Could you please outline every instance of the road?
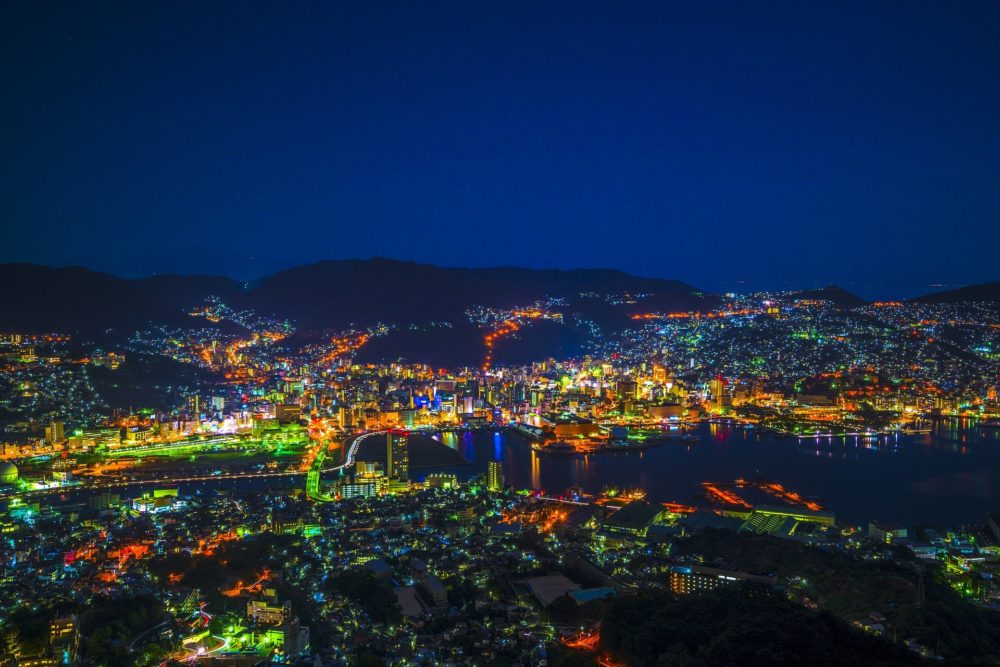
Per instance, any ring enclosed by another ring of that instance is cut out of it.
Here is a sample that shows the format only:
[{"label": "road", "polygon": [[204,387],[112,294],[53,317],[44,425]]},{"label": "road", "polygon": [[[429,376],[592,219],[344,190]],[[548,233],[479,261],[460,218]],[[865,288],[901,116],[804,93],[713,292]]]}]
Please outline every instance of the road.
[{"label": "road", "polygon": [[137,645],[146,637],[150,634],[163,628],[168,626],[172,622],[173,618],[168,615],[159,623],[141,632],[133,638],[128,647],[129,653],[133,652],[137,649]]}]

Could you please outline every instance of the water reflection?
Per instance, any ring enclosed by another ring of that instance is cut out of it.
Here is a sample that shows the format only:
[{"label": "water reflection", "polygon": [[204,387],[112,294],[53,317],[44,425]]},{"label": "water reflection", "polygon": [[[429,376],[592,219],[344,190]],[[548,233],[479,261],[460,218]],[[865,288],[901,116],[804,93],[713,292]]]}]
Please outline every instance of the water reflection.
[{"label": "water reflection", "polygon": [[[926,425],[930,432],[910,435],[821,437],[804,439],[782,438],[726,424],[702,424],[694,431],[699,437],[697,444],[669,443],[640,452],[606,453],[583,456],[543,456],[531,450],[529,443],[513,434],[497,435],[493,430],[460,436],[469,465],[448,470],[464,477],[485,473],[487,460],[502,460],[506,482],[518,488],[537,488],[559,494],[574,486],[596,494],[611,483],[621,488],[644,486],[652,500],[692,502],[702,480],[722,481],[759,476],[779,482],[803,494],[827,498],[831,509],[844,519],[859,523],[875,518],[905,522],[927,522],[945,524],[984,520],[985,513],[1000,508],[1000,439],[998,434],[950,420]],[[455,442],[456,434],[443,434],[443,443]],[[963,493],[951,493],[956,488],[967,489]]]}]

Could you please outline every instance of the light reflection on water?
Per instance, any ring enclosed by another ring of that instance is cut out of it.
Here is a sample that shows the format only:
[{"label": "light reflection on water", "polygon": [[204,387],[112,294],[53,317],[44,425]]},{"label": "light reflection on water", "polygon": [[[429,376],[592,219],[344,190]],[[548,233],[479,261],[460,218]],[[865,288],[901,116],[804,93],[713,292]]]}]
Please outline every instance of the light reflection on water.
[{"label": "light reflection on water", "polygon": [[[845,522],[860,523],[875,519],[946,526],[985,521],[985,513],[1000,509],[1000,429],[980,429],[971,422],[941,421],[931,433],[870,438],[859,437],[780,438],[722,424],[702,424],[697,429],[697,444],[671,443],[643,451],[592,454],[588,456],[543,456],[532,451],[528,442],[515,435],[491,430],[472,433],[440,433],[434,437],[464,456],[469,465],[411,470],[417,481],[431,472],[448,471],[465,478],[485,473],[488,460],[502,460],[506,482],[514,487],[542,489],[559,494],[574,486],[596,494],[611,483],[620,488],[641,487],[647,490],[650,500],[694,503],[702,481],[727,481],[758,476],[780,483],[804,496],[816,498]],[[259,491],[276,485],[290,488],[304,483],[304,477],[276,481],[254,480],[223,481],[181,485],[183,494],[220,487]],[[123,498],[141,494],[144,487],[122,489]]]},{"label": "light reflection on water", "polygon": [[471,464],[446,469],[463,477],[484,473],[488,459],[503,460],[506,482],[518,488],[536,488],[559,494],[574,486],[594,493],[613,483],[620,488],[643,486],[652,500],[693,502],[701,481],[723,481],[759,476],[779,482],[804,495],[823,499],[824,504],[846,521],[861,523],[874,518],[914,523],[954,524],[985,521],[985,513],[1000,508],[1000,430],[979,429],[972,423],[940,421],[932,433],[909,435],[796,438],[782,438],[724,424],[701,424],[696,431],[700,438],[697,444],[670,443],[639,452],[604,453],[581,456],[543,456],[532,451],[528,442],[513,434],[496,435],[492,430],[473,434],[442,434],[442,443],[462,437],[464,446],[459,449]]}]

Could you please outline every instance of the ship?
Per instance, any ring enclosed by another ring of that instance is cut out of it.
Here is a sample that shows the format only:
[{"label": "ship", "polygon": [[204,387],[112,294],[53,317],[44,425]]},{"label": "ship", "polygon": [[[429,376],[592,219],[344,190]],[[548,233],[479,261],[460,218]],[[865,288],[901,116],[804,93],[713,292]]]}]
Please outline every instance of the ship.
[{"label": "ship", "polygon": [[554,455],[574,455],[578,453],[576,448],[570,443],[563,441],[555,441],[544,444],[537,442],[532,443],[531,447],[535,451],[539,453]]},{"label": "ship", "polygon": [[544,434],[543,429],[521,422],[510,422],[510,428],[516,433],[531,440],[538,440],[542,438]]},{"label": "ship", "polygon": [[644,450],[649,447],[649,443],[643,440],[630,440],[612,439],[600,447],[601,451],[614,452],[618,452]]}]

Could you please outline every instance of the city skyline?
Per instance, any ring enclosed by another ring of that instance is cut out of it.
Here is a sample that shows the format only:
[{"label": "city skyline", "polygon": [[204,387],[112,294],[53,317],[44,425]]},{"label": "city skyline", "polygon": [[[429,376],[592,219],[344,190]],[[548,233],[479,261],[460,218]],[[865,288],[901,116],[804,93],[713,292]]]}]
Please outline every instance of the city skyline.
[{"label": "city skyline", "polygon": [[201,2],[76,4],[54,1],[0,6],[0,143],[0,587],[0,667],[683,667],[1000,665],[1000,132],[1000,2],[593,2]]}]

